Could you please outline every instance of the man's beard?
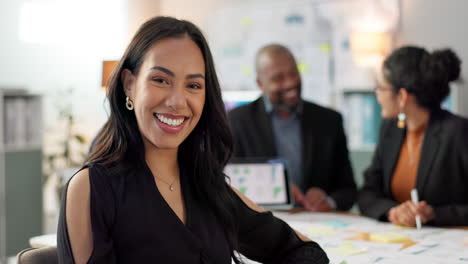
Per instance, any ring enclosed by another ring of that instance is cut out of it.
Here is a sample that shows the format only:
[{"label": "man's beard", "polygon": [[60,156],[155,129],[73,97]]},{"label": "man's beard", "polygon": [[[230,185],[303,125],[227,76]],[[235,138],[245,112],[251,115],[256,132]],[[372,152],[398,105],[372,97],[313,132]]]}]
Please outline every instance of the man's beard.
[{"label": "man's beard", "polygon": [[[294,112],[296,109],[300,100],[299,99],[295,105],[289,105],[285,102],[283,94],[286,92],[280,92],[278,95],[278,101],[274,103],[273,102],[273,107],[275,110],[289,112]],[[301,84],[300,81],[294,89],[298,92],[298,97],[300,97],[301,91]]]}]

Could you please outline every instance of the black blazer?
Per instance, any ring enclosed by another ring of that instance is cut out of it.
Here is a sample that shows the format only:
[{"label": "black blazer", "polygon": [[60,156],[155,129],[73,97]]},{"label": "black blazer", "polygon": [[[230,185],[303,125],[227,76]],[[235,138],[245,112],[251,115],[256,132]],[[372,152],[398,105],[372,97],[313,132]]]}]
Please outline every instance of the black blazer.
[{"label": "black blazer", "polygon": [[[335,111],[304,101],[301,117],[303,153],[302,158],[304,183],[307,189],[311,187],[318,187],[324,190],[336,203],[338,210],[349,210],[355,202],[357,192],[349,159],[346,139],[343,128],[341,115]],[[235,142],[235,157],[243,158],[248,157],[276,157],[277,153],[274,142],[271,117],[266,112],[262,97],[251,103],[234,109],[228,113],[228,115]]]},{"label": "black blazer", "polygon": [[[468,120],[443,110],[437,110],[431,114],[430,120],[425,133],[416,182],[420,201],[425,200],[430,205],[434,207],[436,218],[430,224],[439,226],[448,225],[468,225]],[[406,131],[397,127],[397,121],[393,119],[382,123],[379,143],[374,154],[371,166],[364,172],[365,182],[360,192],[358,202],[361,212],[365,215],[381,220],[387,220],[387,212],[399,203],[394,199],[391,189],[391,181]]]}]

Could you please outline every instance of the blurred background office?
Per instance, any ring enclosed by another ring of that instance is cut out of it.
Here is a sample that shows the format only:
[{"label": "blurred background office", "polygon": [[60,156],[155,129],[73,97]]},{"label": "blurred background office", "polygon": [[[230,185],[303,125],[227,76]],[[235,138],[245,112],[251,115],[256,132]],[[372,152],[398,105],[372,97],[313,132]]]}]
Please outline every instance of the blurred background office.
[{"label": "blurred background office", "polygon": [[[205,31],[213,51],[227,109],[254,100],[260,93],[255,83],[254,55],[258,48],[267,43],[278,42],[290,48],[296,57],[303,81],[303,98],[335,109],[344,115],[349,147],[357,184],[362,184],[362,172],[369,164],[377,138],[380,121],[380,110],[373,93],[375,85],[374,69],[380,66],[381,61],[393,48],[406,44],[420,45],[430,49],[450,47],[460,56],[461,61],[468,61],[468,35],[462,32],[468,4],[466,0],[343,0],[208,0],[192,1],[170,0],[4,0],[0,4],[0,258],[14,255],[20,250],[27,247],[29,237],[55,232],[61,183],[80,165],[93,137],[105,121],[107,114],[104,100],[106,77],[114,61],[118,60],[131,36],[142,22],[155,15],[168,15],[192,21]],[[459,82],[453,85],[451,95],[444,104],[445,108],[463,116],[468,116],[468,88],[466,83]],[[467,78],[468,67],[463,67],[462,78]]]}]

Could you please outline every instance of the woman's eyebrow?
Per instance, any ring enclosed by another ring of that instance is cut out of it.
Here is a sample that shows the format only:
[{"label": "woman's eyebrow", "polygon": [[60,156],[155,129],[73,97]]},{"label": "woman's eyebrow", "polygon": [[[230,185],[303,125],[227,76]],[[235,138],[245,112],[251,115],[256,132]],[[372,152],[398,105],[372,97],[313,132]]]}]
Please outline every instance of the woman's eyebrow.
[{"label": "woman's eyebrow", "polygon": [[[163,72],[173,77],[175,77],[175,73],[168,69],[164,67],[160,66],[154,66],[150,69],[153,70],[158,70]],[[190,74],[186,75],[186,79],[190,79],[199,78],[205,79],[204,75],[200,73],[195,73],[197,74]]]},{"label": "woman's eyebrow", "polygon": [[150,69],[153,70],[158,70],[163,72],[173,77],[175,76],[174,72],[173,72],[170,70],[164,67],[160,66],[154,66]]},{"label": "woman's eyebrow", "polygon": [[199,73],[197,74],[190,74],[186,75],[187,80],[188,79],[199,78],[205,79],[204,75]]}]

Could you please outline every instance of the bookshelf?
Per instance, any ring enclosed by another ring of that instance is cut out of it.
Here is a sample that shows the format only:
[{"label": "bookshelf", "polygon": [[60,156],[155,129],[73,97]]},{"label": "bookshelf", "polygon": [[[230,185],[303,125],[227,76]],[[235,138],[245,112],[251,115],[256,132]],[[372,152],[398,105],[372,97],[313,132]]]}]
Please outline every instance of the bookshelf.
[{"label": "bookshelf", "polygon": [[364,151],[373,151],[378,141],[378,134],[381,121],[381,108],[376,99],[374,92],[371,90],[345,90],[343,93],[343,108],[342,112],[344,117],[344,124],[348,139],[348,145],[351,150]]},{"label": "bookshelf", "polygon": [[361,186],[363,182],[363,173],[370,164],[377,143],[379,138],[380,125],[382,120],[381,115],[381,108],[376,99],[373,88],[366,87],[364,88],[344,88],[340,90],[340,111],[343,115],[345,131],[346,132],[350,156],[350,160],[353,167],[355,181],[358,186]]},{"label": "bookshelf", "polygon": [[25,90],[0,87],[0,263],[6,263],[6,256],[15,256],[20,250],[29,246],[28,241],[30,237],[42,234],[42,100],[41,96],[29,93]]}]

